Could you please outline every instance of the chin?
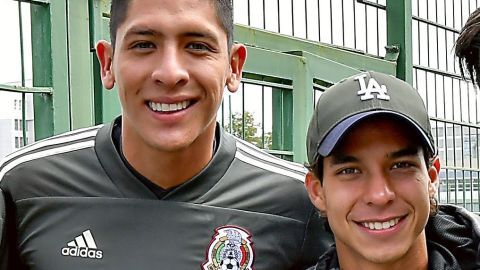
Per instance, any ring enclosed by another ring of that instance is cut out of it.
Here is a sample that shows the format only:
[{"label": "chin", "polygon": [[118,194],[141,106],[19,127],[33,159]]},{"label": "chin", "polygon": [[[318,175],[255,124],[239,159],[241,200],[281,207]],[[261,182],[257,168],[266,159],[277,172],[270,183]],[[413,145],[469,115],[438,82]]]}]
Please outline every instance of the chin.
[{"label": "chin", "polygon": [[379,250],[373,250],[364,252],[364,257],[369,261],[378,264],[390,264],[395,262],[401,259],[406,253],[407,252],[404,252],[398,248],[395,249],[390,247],[384,247],[383,249]]},{"label": "chin", "polygon": [[159,150],[157,151],[166,152],[177,152],[187,148],[189,144],[183,141],[175,141],[164,140],[160,141],[157,141],[151,144],[153,148]]}]

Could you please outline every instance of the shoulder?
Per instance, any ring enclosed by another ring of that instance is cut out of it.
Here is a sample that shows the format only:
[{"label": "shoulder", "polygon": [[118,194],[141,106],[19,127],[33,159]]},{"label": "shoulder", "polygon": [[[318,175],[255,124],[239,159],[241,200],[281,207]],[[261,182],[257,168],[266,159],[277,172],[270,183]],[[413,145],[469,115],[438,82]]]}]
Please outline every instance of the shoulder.
[{"label": "shoulder", "polygon": [[45,139],[34,143],[23,148],[7,156],[0,161],[0,181],[4,183],[7,175],[11,175],[17,171],[23,174],[25,173],[25,169],[37,168],[42,169],[43,163],[41,161],[46,159],[55,160],[55,159],[60,160],[65,157],[63,156],[59,158],[61,155],[93,147],[95,143],[95,138],[101,126],[97,126],[76,130]]},{"label": "shoulder", "polygon": [[5,233],[6,227],[5,229],[6,217],[6,208],[5,201],[3,193],[3,192],[0,188],[0,257],[1,259],[2,250],[5,246]]},{"label": "shoulder", "polygon": [[268,174],[274,174],[286,179],[294,180],[303,184],[307,170],[304,166],[298,163],[287,161],[270,154],[254,145],[241,139],[235,138],[235,143],[236,147],[235,158],[240,161],[253,168],[254,169],[262,171]]},{"label": "shoulder", "polygon": [[479,269],[480,263],[478,256],[478,252],[480,251],[480,217],[464,208],[453,205],[440,205],[438,214],[430,218],[426,228],[427,239],[435,243],[444,247],[452,252],[454,257],[458,260],[462,267],[462,269]]},{"label": "shoulder", "polygon": [[[226,206],[246,210],[272,214],[295,219],[306,223],[310,218],[313,208],[304,186],[305,168],[300,164],[286,161],[272,155],[247,142],[229,135],[225,134],[221,152],[228,148],[229,155],[223,155],[233,159],[215,170],[225,170],[222,176],[202,198],[203,201],[215,201],[216,206]],[[210,168],[214,167],[211,163]]]},{"label": "shoulder", "polygon": [[[466,209],[455,205],[445,204],[440,204],[439,207],[439,211],[437,215],[433,216],[430,220],[429,224],[431,228],[439,228],[446,227],[453,228],[464,229],[473,235],[480,236],[480,218],[477,214],[473,213]],[[453,232],[460,232],[460,230],[456,230]]]}]

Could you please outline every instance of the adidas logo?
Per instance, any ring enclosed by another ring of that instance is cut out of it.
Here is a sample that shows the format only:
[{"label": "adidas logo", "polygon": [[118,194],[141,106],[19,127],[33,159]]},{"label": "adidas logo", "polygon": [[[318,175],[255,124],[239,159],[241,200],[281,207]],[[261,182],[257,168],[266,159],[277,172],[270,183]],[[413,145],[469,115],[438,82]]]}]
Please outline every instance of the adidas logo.
[{"label": "adidas logo", "polygon": [[63,256],[77,257],[95,259],[103,259],[103,251],[99,250],[98,249],[92,234],[90,230],[85,230],[81,235],[77,236],[74,240],[67,243],[67,247],[62,248],[61,252]]}]

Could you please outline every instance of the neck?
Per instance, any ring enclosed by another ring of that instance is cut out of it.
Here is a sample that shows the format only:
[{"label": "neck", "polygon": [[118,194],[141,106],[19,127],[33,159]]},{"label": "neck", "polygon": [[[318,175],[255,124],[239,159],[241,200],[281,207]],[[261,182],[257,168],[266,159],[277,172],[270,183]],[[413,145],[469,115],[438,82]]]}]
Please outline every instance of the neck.
[{"label": "neck", "polygon": [[166,189],[177,186],[187,181],[192,178],[208,165],[213,155],[213,148],[215,137],[215,122],[214,125],[189,145],[180,149],[176,149],[171,151],[162,151],[147,145],[138,145],[126,144],[125,141],[130,139],[126,133],[122,133],[122,140],[123,154],[132,167],[145,177],[162,188]]}]

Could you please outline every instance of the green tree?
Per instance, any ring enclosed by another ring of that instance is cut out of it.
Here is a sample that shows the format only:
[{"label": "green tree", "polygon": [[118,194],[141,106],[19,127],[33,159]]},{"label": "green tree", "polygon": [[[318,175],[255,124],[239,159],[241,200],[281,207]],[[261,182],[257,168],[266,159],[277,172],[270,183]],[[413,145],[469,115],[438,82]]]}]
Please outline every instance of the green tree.
[{"label": "green tree", "polygon": [[253,113],[248,111],[245,111],[242,119],[242,113],[236,112],[231,115],[231,121],[225,125],[225,129],[235,136],[243,139],[247,141],[252,143],[261,148],[271,149],[272,141],[272,136],[271,132],[265,133],[263,139],[265,144],[263,144],[261,131],[260,133],[258,129],[261,129],[261,124],[255,122],[255,119]]}]

